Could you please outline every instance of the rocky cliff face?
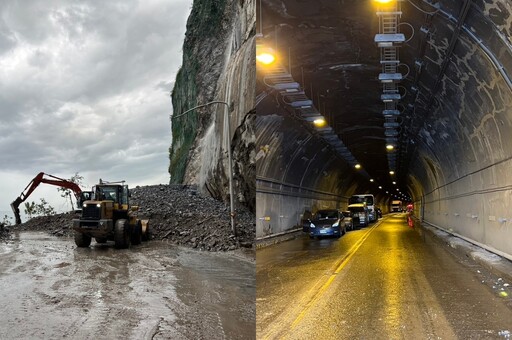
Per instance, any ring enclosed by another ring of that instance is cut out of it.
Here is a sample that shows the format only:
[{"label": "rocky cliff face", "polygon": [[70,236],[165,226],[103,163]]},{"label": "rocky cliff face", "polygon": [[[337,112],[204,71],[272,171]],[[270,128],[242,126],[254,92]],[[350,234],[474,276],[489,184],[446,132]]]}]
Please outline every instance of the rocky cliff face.
[{"label": "rocky cliff face", "polygon": [[[171,183],[197,184],[203,192],[207,192],[214,197],[225,200],[229,200],[228,181],[228,147],[232,147],[236,200],[253,209],[255,204],[255,171],[254,150],[255,140],[253,124],[255,91],[255,0],[194,0],[193,7],[187,23],[187,31],[183,49],[183,64],[178,74],[172,95],[173,115],[176,116],[189,109],[213,101],[223,101],[230,105],[216,104],[195,110],[189,114],[171,119],[173,139],[170,151],[170,167]],[[229,132],[226,116],[229,116]]]}]

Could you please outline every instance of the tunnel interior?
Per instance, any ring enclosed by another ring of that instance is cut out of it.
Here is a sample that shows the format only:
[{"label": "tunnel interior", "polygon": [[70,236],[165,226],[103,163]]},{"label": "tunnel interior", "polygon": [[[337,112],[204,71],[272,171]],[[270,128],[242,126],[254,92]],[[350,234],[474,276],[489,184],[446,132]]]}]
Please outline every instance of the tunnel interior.
[{"label": "tunnel interior", "polygon": [[[488,0],[392,1],[385,5],[373,0],[324,0],[315,2],[294,0],[261,0],[257,7],[257,50],[270,51],[276,55],[276,61],[270,65],[257,64],[257,193],[258,237],[283,231],[297,225],[303,211],[329,206],[345,206],[349,196],[355,193],[373,193],[384,212],[393,198],[415,202],[415,213],[426,221],[505,254],[512,254],[512,247],[505,239],[512,236],[511,185],[512,129],[511,93],[512,55],[512,8],[508,1]],[[385,44],[377,45],[376,36],[386,29],[383,17],[394,14],[396,33],[404,38],[389,45],[390,35],[386,35]],[[328,123],[321,128],[312,123],[309,106]],[[384,72],[385,53],[392,49],[397,62]],[[384,97],[384,93],[396,93],[392,103]],[[385,148],[390,143],[394,148],[391,152]],[[355,169],[353,164],[361,164],[361,169]],[[389,82],[396,74],[401,77]]]}]

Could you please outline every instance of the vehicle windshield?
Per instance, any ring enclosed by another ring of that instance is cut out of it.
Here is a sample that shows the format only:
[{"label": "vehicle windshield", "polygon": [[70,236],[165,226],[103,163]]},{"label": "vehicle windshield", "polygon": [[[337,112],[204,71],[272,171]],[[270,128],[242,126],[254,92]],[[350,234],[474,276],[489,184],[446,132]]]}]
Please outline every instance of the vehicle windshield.
[{"label": "vehicle windshield", "polygon": [[373,205],[374,203],[373,196],[365,196],[366,201],[367,205]]},{"label": "vehicle windshield", "polygon": [[355,196],[351,196],[349,200],[349,204],[351,204],[364,203],[365,201],[364,197]]},{"label": "vehicle windshield", "polygon": [[365,203],[370,206],[374,204],[374,199],[372,195],[366,195],[364,196],[353,196],[349,198],[349,204]]},{"label": "vehicle windshield", "polygon": [[111,200],[115,202],[119,201],[118,200],[117,193],[117,187],[115,186],[101,186],[103,187],[98,187],[98,191],[100,195],[101,198],[105,200]]},{"label": "vehicle windshield", "polygon": [[364,212],[364,208],[362,207],[351,207],[350,210],[352,212]]},{"label": "vehicle windshield", "polygon": [[317,211],[315,215],[315,219],[319,220],[324,219],[331,219],[338,218],[338,211],[334,210],[320,210],[322,211]]}]

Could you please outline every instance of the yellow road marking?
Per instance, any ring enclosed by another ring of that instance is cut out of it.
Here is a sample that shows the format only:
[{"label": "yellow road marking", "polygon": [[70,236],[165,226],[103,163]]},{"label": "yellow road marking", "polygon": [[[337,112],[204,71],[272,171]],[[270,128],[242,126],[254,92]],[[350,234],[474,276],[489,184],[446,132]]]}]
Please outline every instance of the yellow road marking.
[{"label": "yellow road marking", "polygon": [[377,223],[360,239],[356,242],[345,256],[337,263],[337,267],[334,272],[327,280],[302,310],[297,317],[290,326],[290,330],[294,329],[297,325],[303,318],[310,308],[321,298],[323,294],[333,282],[339,272],[341,272],[364,242],[368,238],[370,234],[381,223]]}]

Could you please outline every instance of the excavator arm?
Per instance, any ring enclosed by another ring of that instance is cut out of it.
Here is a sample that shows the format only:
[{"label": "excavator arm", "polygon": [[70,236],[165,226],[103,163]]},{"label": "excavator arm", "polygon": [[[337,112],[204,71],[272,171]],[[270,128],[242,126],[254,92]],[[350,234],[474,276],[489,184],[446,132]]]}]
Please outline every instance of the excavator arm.
[{"label": "excavator arm", "polygon": [[53,185],[55,186],[67,188],[73,191],[77,199],[77,203],[79,201],[82,191],[79,186],[79,185],[75,183],[68,180],[44,173],[45,172],[41,172],[36,176],[32,180],[18,197],[11,203],[11,207],[15,216],[15,224],[21,224],[21,220],[19,208],[20,204],[24,202],[37,187],[42,183]]}]

